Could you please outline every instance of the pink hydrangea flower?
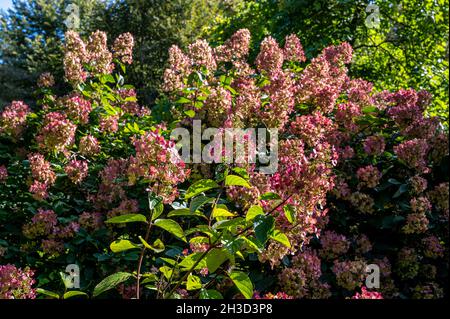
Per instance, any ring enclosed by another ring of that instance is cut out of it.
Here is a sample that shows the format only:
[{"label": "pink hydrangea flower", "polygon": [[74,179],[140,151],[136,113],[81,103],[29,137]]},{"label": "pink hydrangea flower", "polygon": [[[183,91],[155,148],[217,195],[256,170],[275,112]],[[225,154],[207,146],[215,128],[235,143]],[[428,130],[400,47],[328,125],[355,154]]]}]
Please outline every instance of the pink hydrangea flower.
[{"label": "pink hydrangea flower", "polygon": [[88,173],[88,164],[86,161],[80,160],[71,160],[65,167],[64,169],[67,175],[72,182],[76,184],[79,184],[87,177]]},{"label": "pink hydrangea flower", "polygon": [[36,299],[36,290],[32,287],[36,282],[33,277],[35,272],[28,268],[22,269],[10,264],[5,265],[0,265],[0,299]]},{"label": "pink hydrangea flower", "polygon": [[10,105],[6,106],[0,114],[0,134],[5,134],[11,136],[16,141],[21,135],[26,126],[26,120],[27,116],[30,112],[29,108],[24,102],[20,101],[13,101]]}]

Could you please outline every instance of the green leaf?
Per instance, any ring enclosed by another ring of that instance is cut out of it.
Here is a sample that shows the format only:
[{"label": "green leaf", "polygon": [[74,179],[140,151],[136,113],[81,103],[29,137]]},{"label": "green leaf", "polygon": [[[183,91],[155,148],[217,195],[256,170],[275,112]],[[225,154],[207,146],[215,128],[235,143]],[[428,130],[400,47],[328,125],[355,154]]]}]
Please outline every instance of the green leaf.
[{"label": "green leaf", "polygon": [[190,207],[190,211],[193,212],[197,211],[202,206],[207,203],[211,203],[214,202],[214,198],[211,198],[206,196],[200,195],[202,196],[195,197],[195,198],[191,200]]},{"label": "green leaf", "polygon": [[241,217],[235,217],[237,218],[221,220],[215,223],[212,227],[217,230],[231,227],[244,226],[245,226],[245,220]]},{"label": "green leaf", "polygon": [[291,248],[291,246],[290,242],[288,238],[285,234],[278,230],[275,230],[271,236],[269,237],[272,239],[279,242],[280,243],[289,248]]},{"label": "green leaf", "polygon": [[[185,257],[178,265],[182,270],[188,270],[193,267],[196,262],[203,256],[203,253],[197,252],[199,253],[193,253]],[[196,266],[195,269],[201,269],[207,267],[206,259],[202,259]]]},{"label": "green leaf", "polygon": [[125,214],[127,215],[122,215],[114,217],[111,218],[105,221],[105,223],[116,224],[122,223],[139,222],[147,222],[147,220],[145,216],[141,214]]},{"label": "green leaf", "polygon": [[139,248],[139,245],[135,244],[128,240],[116,240],[110,244],[110,249],[115,253],[116,253],[133,249]]},{"label": "green leaf", "polygon": [[189,274],[188,279],[187,277],[186,289],[189,291],[200,289],[202,288],[202,284],[201,281],[199,277],[192,274]]},{"label": "green leaf", "polygon": [[175,221],[170,219],[159,219],[155,220],[154,225],[163,229],[177,237],[186,242],[186,239],[183,230],[179,224]]},{"label": "green leaf", "polygon": [[163,212],[164,210],[164,206],[162,202],[163,201],[159,201],[153,209],[153,214],[152,212],[151,219],[153,220],[157,219]]},{"label": "green leaf", "polygon": [[187,110],[183,112],[185,113],[184,114],[188,116],[189,118],[193,118],[195,115],[196,114],[194,110]]},{"label": "green leaf", "polygon": [[68,291],[63,295],[63,299],[67,299],[75,297],[83,296],[88,298],[88,295],[86,293],[79,291]]},{"label": "green leaf", "polygon": [[215,290],[210,290],[202,289],[199,296],[200,299],[223,299],[223,297],[221,293],[219,291]]},{"label": "green leaf", "polygon": [[171,267],[167,266],[163,266],[159,268],[159,269],[163,274],[168,281],[171,277],[173,272],[173,269]]},{"label": "green leaf", "polygon": [[181,208],[183,209],[178,209],[170,211],[167,216],[168,217],[187,216],[205,217],[204,214],[198,211],[192,212],[190,209],[186,208]]},{"label": "green leaf", "polygon": [[208,179],[204,179],[196,182],[191,185],[187,191],[185,195],[185,199],[188,199],[193,197],[201,193],[211,189],[218,188],[219,186],[215,181]]},{"label": "green leaf", "polygon": [[400,197],[403,193],[407,192],[408,188],[409,187],[405,184],[401,184],[396,193],[394,194],[392,198],[396,198]]},{"label": "green leaf", "polygon": [[247,180],[249,179],[249,175],[246,169],[240,167],[236,167],[232,169],[233,171],[242,177]]},{"label": "green leaf", "polygon": [[151,211],[155,209],[158,204],[162,202],[162,198],[160,196],[156,196],[152,193],[149,193],[148,197],[149,209]]},{"label": "green leaf", "polygon": [[291,224],[295,222],[296,218],[295,212],[293,206],[288,204],[283,207],[283,209],[285,216],[287,219]]},{"label": "green leaf", "polygon": [[401,185],[402,183],[397,180],[393,178],[388,179],[388,182],[395,185]]},{"label": "green leaf", "polygon": [[37,288],[36,291],[37,293],[45,295],[55,299],[59,299],[60,297],[57,293],[40,288]]},{"label": "green leaf", "polygon": [[273,232],[275,224],[275,221],[273,217],[269,215],[268,216],[264,215],[259,215],[255,217],[253,225],[255,233],[256,239],[263,245],[266,243],[271,233]]},{"label": "green leaf", "polygon": [[132,277],[132,273],[123,272],[119,272],[109,276],[100,282],[94,289],[93,296],[95,297],[106,291],[111,289],[115,287],[119,284],[123,282],[124,282],[131,277]]},{"label": "green leaf", "polygon": [[163,243],[160,239],[156,239],[156,240],[153,244],[153,245],[148,244],[140,235],[139,238],[143,245],[148,249],[150,249],[156,252],[157,253],[159,253],[165,250],[165,247]]},{"label": "green leaf", "polygon": [[253,289],[254,291],[253,285],[250,279],[245,273],[238,271],[233,271],[230,275],[230,277],[233,282],[246,299],[251,299],[253,296]]},{"label": "green leaf", "polygon": [[362,112],[367,114],[368,113],[373,113],[378,112],[378,108],[374,106],[367,106],[363,108],[362,111]]},{"label": "green leaf", "polygon": [[263,215],[264,213],[264,212],[261,206],[254,205],[252,206],[251,206],[246,215],[246,221],[252,221],[255,217],[259,215]]},{"label": "green leaf", "polygon": [[189,103],[192,101],[187,98],[185,97],[180,97],[175,103],[178,104],[182,104]]},{"label": "green leaf", "polygon": [[228,258],[228,255],[222,250],[224,249],[215,248],[208,252],[208,253],[206,257],[206,263],[210,274],[214,273]]},{"label": "green leaf", "polygon": [[215,207],[212,212],[212,216],[213,218],[222,217],[234,217],[235,215],[227,210],[227,209],[216,207]]},{"label": "green leaf", "polygon": [[264,194],[259,197],[260,200],[278,200],[282,198],[277,194],[272,192],[268,192]]},{"label": "green leaf", "polygon": [[243,178],[239,176],[235,175],[227,175],[225,179],[225,185],[228,186],[242,186],[247,188],[251,188],[251,185]]}]

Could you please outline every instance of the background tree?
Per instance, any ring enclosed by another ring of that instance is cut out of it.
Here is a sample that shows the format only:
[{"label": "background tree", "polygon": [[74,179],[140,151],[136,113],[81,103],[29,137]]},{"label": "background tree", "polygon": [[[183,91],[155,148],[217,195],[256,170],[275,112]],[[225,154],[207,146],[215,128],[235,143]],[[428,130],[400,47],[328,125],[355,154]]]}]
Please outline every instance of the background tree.
[{"label": "background tree", "polygon": [[[23,99],[30,104],[32,88],[35,86],[36,80],[40,73],[47,71],[51,72],[58,78],[62,78],[62,50],[61,40],[66,29],[65,21],[70,13],[65,11],[70,3],[76,3],[79,9],[81,18],[78,31],[83,34],[87,34],[95,28],[99,12],[104,10],[105,4],[99,0],[79,0],[75,1],[59,0],[14,0],[12,8],[0,13],[0,71],[0,108],[14,99]],[[63,81],[56,81],[62,84]]]}]

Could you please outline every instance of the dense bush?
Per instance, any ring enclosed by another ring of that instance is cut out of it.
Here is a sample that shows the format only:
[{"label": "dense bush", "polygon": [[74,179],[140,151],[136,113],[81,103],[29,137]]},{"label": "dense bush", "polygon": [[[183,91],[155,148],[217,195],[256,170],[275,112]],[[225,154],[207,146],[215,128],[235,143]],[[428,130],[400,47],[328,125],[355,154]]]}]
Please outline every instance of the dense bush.
[{"label": "dense bush", "polygon": [[[40,295],[69,297],[84,294],[78,291],[68,294],[58,275],[70,263],[81,267],[81,291],[94,297],[151,298],[427,298],[444,296],[448,276],[448,134],[436,118],[427,118],[422,115],[432,98],[427,92],[410,90],[376,92],[368,81],[349,78],[346,65],[352,60],[352,47],[347,43],[325,48],[319,56],[307,63],[300,40],[294,35],[287,36],[282,47],[271,37],[264,38],[253,66],[248,61],[250,32],[242,28],[220,47],[212,48],[205,40],[197,40],[184,52],[174,45],[169,52],[169,67],[164,74],[163,95],[152,111],[138,104],[132,87],[124,84],[126,65],[132,62],[133,37],[129,34],[119,36],[109,51],[104,32],[94,32],[86,43],[74,32],[67,32],[64,63],[66,79],[73,87],[73,92],[63,97],[54,96],[50,88],[54,81],[49,73],[42,75],[39,82],[39,108],[33,111],[21,101],[14,102],[0,114],[1,149],[0,166],[0,251],[1,259],[0,296],[34,297],[31,280],[19,287],[8,279],[23,271],[14,266],[33,269]],[[201,120],[204,128],[214,127],[224,134],[231,128],[269,128],[279,130],[278,171],[264,175],[257,164],[226,164],[219,161],[225,154],[214,148],[215,164],[190,164],[183,161],[170,134],[176,128],[191,128],[195,120]],[[373,290],[364,287],[367,264],[379,265],[381,272],[380,288]]]}]

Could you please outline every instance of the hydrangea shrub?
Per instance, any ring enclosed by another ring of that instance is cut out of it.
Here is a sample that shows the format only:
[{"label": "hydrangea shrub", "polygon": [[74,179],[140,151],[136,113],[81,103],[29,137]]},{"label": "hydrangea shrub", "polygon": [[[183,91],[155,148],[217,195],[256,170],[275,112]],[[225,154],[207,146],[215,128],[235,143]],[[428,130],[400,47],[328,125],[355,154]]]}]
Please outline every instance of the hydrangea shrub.
[{"label": "hydrangea shrub", "polygon": [[[448,279],[448,133],[437,120],[423,115],[432,98],[427,92],[410,89],[376,92],[370,82],[349,77],[346,66],[352,61],[352,47],[347,43],[325,48],[319,56],[307,62],[300,40],[294,35],[287,36],[282,46],[269,36],[262,42],[255,62],[248,59],[251,34],[243,28],[221,46],[213,48],[205,40],[197,40],[184,51],[176,46],[171,47],[160,100],[152,109],[138,104],[133,86],[125,85],[126,65],[132,63],[133,37],[129,34],[120,35],[108,49],[106,34],[97,31],[85,41],[75,32],[67,32],[64,63],[66,79],[72,90],[60,98],[52,94],[53,77],[47,73],[39,78],[38,108],[33,110],[20,101],[12,102],[0,115],[0,222],[0,253],[5,275],[0,276],[0,297],[32,298],[36,287],[41,296],[60,298],[68,286],[60,272],[69,264],[78,264],[82,270],[80,296],[123,298],[250,298],[263,299],[330,298],[374,299],[389,298],[439,298],[447,294],[445,283]],[[229,128],[270,128],[279,130],[278,170],[272,174],[263,174],[256,163],[185,163],[177,150],[177,142],[169,137],[175,128],[192,128],[195,120],[200,120],[204,129],[213,127],[224,133]],[[376,265],[380,271],[379,288],[367,287],[367,265]],[[11,262],[34,270],[13,268]]]}]

